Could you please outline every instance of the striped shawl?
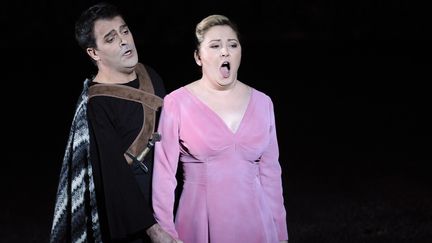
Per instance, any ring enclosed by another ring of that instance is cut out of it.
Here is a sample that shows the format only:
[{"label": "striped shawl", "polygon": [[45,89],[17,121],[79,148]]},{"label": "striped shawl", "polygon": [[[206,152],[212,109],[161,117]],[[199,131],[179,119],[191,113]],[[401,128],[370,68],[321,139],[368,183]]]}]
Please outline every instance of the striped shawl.
[{"label": "striped shawl", "polygon": [[89,153],[89,132],[87,116],[88,88],[89,79],[84,80],[84,87],[77,103],[62,164],[57,192],[50,238],[50,243],[67,242],[102,242],[101,238],[99,221],[97,212],[96,199]]}]

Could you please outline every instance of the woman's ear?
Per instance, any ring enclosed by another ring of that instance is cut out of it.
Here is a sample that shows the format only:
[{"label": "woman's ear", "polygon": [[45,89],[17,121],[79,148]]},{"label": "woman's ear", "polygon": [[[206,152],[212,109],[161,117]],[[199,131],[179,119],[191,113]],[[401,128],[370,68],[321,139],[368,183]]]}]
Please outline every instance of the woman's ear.
[{"label": "woman's ear", "polygon": [[195,62],[196,62],[198,66],[202,66],[201,60],[199,55],[198,50],[195,50],[194,52],[194,56]]}]

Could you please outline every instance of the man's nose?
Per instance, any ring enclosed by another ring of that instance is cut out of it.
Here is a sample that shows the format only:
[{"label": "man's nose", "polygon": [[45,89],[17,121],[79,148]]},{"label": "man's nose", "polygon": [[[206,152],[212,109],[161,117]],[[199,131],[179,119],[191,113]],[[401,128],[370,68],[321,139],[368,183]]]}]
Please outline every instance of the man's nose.
[{"label": "man's nose", "polygon": [[121,45],[125,45],[129,43],[128,42],[126,37],[121,37],[120,35],[120,43]]}]

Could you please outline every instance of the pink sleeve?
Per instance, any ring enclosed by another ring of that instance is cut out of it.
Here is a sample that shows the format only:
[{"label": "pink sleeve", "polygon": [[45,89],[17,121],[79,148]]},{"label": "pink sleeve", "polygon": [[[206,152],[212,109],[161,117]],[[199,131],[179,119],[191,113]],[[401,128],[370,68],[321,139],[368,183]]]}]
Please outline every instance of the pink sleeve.
[{"label": "pink sleeve", "polygon": [[179,136],[178,132],[179,124],[179,113],[175,101],[169,95],[164,98],[164,103],[159,123],[158,130],[161,135],[161,141],[155,144],[155,155],[152,188],[152,200],[155,218],[162,228],[174,237],[178,239],[178,234],[175,228],[173,210],[174,210],[175,190],[177,184],[176,177],[176,173],[178,165],[179,153]]},{"label": "pink sleeve", "polygon": [[260,165],[260,176],[262,185],[271,207],[273,213],[273,217],[277,228],[279,240],[288,240],[288,233],[286,219],[286,211],[284,206],[284,202],[282,184],[282,171],[279,162],[279,151],[277,138],[275,121],[273,104],[270,99],[269,107],[270,135],[270,142],[267,149],[263,153]]}]

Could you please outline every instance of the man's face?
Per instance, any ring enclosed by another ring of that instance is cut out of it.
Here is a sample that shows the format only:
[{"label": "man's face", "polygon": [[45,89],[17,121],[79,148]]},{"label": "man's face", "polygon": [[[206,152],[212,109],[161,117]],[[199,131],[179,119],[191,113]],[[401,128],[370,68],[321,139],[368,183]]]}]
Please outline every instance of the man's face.
[{"label": "man's face", "polygon": [[92,58],[97,62],[99,69],[104,68],[120,70],[119,71],[132,69],[138,63],[138,55],[135,46],[132,34],[122,17],[118,16],[111,19],[96,20],[94,28],[94,33],[96,41],[96,48],[88,48],[87,51]]}]

